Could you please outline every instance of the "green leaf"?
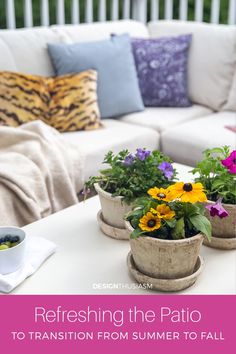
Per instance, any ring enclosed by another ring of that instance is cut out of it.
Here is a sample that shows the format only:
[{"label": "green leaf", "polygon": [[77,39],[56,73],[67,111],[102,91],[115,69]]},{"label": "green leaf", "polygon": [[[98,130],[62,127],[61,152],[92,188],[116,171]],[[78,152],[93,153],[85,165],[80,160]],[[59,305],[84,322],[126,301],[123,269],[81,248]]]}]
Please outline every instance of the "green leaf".
[{"label": "green leaf", "polygon": [[203,161],[205,162],[201,164],[200,162],[199,165],[203,174],[208,175],[209,175],[212,170],[212,162],[210,161]]},{"label": "green leaf", "polygon": [[211,240],[211,231],[212,229],[210,221],[204,216],[202,215],[192,215],[194,216],[190,216],[189,219],[195,228],[197,230],[201,232],[205,235],[206,235],[209,241]]},{"label": "green leaf", "polygon": [[171,219],[173,220],[165,220],[165,222],[170,228],[174,228],[176,225],[176,219]]},{"label": "green leaf", "polygon": [[171,234],[171,235],[174,240],[183,239],[185,238],[185,229],[184,218],[179,218],[181,219],[177,220],[176,224],[174,229],[172,229]]},{"label": "green leaf", "polygon": [[134,239],[140,236],[146,232],[142,231],[138,228],[134,230],[131,234],[130,236],[132,240],[133,239]]},{"label": "green leaf", "polygon": [[222,186],[224,186],[224,180],[223,179],[221,180],[217,180],[213,181],[212,186],[213,189],[216,189]]},{"label": "green leaf", "polygon": [[199,214],[204,215],[206,210],[205,205],[205,204],[200,203],[202,202],[197,202],[199,203],[196,203],[196,205],[198,208],[198,210],[196,214]]},{"label": "green leaf", "polygon": [[138,208],[140,209],[136,209],[127,213],[125,216],[125,219],[128,220],[132,219],[134,217],[141,217],[142,215],[142,209]]},{"label": "green leaf", "polygon": [[212,153],[210,154],[215,154],[213,153],[219,154],[223,154],[224,151],[223,148],[221,148],[215,147],[217,148],[213,148],[208,151]]},{"label": "green leaf", "polygon": [[183,207],[185,210],[185,216],[189,216],[194,215],[199,213],[199,206],[196,204],[189,203],[185,203],[184,202]]}]

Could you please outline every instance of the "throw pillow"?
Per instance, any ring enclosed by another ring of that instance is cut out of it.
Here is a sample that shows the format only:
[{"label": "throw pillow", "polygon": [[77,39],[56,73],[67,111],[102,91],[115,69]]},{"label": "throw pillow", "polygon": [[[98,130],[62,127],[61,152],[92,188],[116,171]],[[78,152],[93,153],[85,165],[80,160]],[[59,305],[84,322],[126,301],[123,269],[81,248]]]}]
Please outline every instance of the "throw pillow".
[{"label": "throw pillow", "polygon": [[69,44],[49,44],[48,49],[56,74],[60,75],[68,73],[79,72],[92,68],[98,71],[98,100],[102,118],[110,118],[137,111],[143,110],[144,108],[139,88],[136,70],[129,35],[125,35],[114,36],[107,40]]},{"label": "throw pillow", "polygon": [[47,79],[36,76],[23,74],[12,72],[4,72],[0,72],[0,125],[5,125],[15,127],[27,122],[43,118],[43,119],[47,119],[49,112],[47,108],[50,100],[50,95],[47,86]]},{"label": "throw pillow", "polygon": [[66,131],[87,130],[96,129],[101,126],[98,106],[96,89],[97,85],[97,73],[93,70],[73,75],[66,75],[54,78],[48,78],[26,74],[22,74],[11,72],[0,72],[0,125],[6,125],[15,127],[27,122],[40,119],[62,132]]},{"label": "throw pillow", "polygon": [[97,72],[93,70],[89,70],[78,74],[72,74],[59,76],[49,80],[48,85],[51,98],[49,105],[50,116],[47,122],[59,131],[64,132],[82,130],[93,130],[101,127],[100,114],[97,101]]},{"label": "throw pillow", "polygon": [[187,78],[188,56],[188,51],[190,46],[192,35],[182,35],[175,37],[166,37],[155,39],[133,39],[132,44],[141,93],[143,98],[144,106],[165,107],[187,107],[191,105],[188,95]]}]

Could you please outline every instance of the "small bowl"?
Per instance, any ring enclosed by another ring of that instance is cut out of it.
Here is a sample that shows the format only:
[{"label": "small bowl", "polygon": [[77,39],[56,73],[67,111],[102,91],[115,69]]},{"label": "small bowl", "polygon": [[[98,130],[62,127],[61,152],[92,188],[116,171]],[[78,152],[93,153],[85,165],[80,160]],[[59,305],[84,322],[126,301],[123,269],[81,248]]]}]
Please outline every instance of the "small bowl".
[{"label": "small bowl", "polygon": [[2,275],[14,272],[18,269],[20,268],[24,261],[25,256],[26,244],[26,236],[25,232],[21,229],[17,227],[0,227],[0,238],[7,235],[16,236],[20,237],[20,243],[17,245],[10,248],[4,250],[0,250],[0,274],[3,274]]}]

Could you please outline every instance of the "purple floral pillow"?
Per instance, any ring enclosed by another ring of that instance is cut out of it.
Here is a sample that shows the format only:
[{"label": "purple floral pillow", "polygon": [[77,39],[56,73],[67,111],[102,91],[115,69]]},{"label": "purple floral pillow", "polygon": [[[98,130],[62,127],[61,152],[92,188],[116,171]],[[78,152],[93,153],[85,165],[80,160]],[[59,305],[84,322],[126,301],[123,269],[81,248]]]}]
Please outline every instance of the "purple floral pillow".
[{"label": "purple floral pillow", "polygon": [[188,97],[187,78],[188,52],[192,37],[192,34],[175,37],[166,37],[154,39],[132,39],[132,45],[140,88],[145,106],[168,107],[187,107],[191,105],[191,103]]}]

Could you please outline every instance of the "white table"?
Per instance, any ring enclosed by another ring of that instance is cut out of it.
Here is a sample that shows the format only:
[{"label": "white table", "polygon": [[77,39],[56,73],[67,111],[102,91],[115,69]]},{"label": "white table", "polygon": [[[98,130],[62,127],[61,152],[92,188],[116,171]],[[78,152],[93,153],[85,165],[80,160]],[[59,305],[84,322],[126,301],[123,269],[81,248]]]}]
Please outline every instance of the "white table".
[{"label": "white table", "polygon": [[[53,241],[59,246],[59,250],[46,261],[36,273],[27,279],[12,292],[18,294],[148,294],[159,293],[139,288],[128,272],[126,264],[126,258],[129,251],[129,242],[116,240],[104,235],[99,228],[96,219],[96,215],[100,207],[98,197],[94,197],[85,202],[80,203],[34,223],[27,225],[24,229],[29,236],[41,236]],[[205,268],[199,279],[191,288],[184,290],[181,294],[236,294],[236,250],[229,251],[217,250],[203,246],[201,252],[205,262]],[[187,181],[186,170],[182,168],[181,172],[183,180]]]}]

